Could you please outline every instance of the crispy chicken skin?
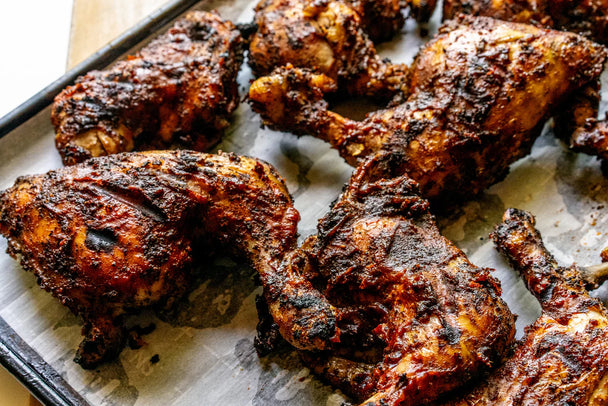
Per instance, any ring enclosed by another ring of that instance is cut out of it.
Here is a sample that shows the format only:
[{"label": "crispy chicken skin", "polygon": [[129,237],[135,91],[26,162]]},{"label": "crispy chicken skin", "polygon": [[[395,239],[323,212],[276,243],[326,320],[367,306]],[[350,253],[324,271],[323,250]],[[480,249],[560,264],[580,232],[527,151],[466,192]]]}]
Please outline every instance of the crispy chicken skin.
[{"label": "crispy chicken skin", "polygon": [[276,129],[312,135],[330,142],[352,166],[381,150],[402,155],[401,169],[419,183],[422,195],[433,200],[474,195],[505,176],[511,163],[527,154],[547,119],[560,110],[561,105],[598,78],[607,55],[603,47],[575,34],[542,29],[528,25],[504,22],[484,17],[463,16],[460,20],[446,22],[435,38],[422,48],[412,65],[407,99],[402,105],[368,114],[364,121],[353,121],[328,110],[322,94],[333,89],[331,78],[304,69],[282,68],[252,84],[249,95],[253,108],[262,115],[265,124]]},{"label": "crispy chicken skin", "polygon": [[[298,215],[282,179],[271,166],[257,160],[230,154],[210,155],[186,150],[119,154],[92,159],[80,164],[39,175],[19,178],[14,186],[0,194],[0,232],[8,239],[8,253],[21,261],[23,268],[35,274],[41,286],[84,319],[83,340],[76,359],[86,369],[117,356],[125,342],[124,315],[143,307],[169,305],[185,291],[191,277],[193,263],[210,252],[227,247],[235,254],[248,260],[259,273],[264,286],[268,286],[266,299],[271,307],[281,309],[287,317],[301,298],[311,305],[320,294],[301,276],[286,273],[294,269],[278,266],[286,253],[296,247]],[[319,308],[310,307],[309,311],[323,311],[324,300],[318,300]],[[273,314],[278,321],[283,316]]]},{"label": "crispy chicken skin", "polygon": [[542,307],[542,313],[539,319],[526,330],[526,334],[513,356],[484,383],[460,400],[449,402],[449,405],[548,405],[598,406],[608,404],[608,311],[597,299],[589,296],[577,265],[561,267],[543,245],[540,234],[534,227],[536,221],[529,213],[510,208],[503,217],[503,223],[498,226],[492,236],[497,247],[521,274],[529,290],[539,301]]},{"label": "crispy chicken skin", "polygon": [[56,145],[65,164],[73,164],[92,157],[133,150],[162,149],[180,147],[203,151],[217,143],[228,124],[229,117],[239,104],[238,88],[236,79],[243,57],[244,44],[238,31],[232,23],[221,19],[218,14],[203,12],[191,12],[181,19],[165,34],[159,37],[137,53],[103,71],[93,71],[78,79],[76,84],[65,89],[55,99],[51,117],[56,133]]},{"label": "crispy chicken skin", "polygon": [[445,0],[443,4],[443,19],[454,18],[460,13],[492,17],[502,20],[534,24],[540,26],[574,32],[588,37],[600,43],[608,44],[608,1],[604,0]]},{"label": "crispy chicken skin", "polygon": [[343,0],[344,4],[349,5],[357,12],[361,19],[361,26],[365,33],[369,36],[372,41],[376,42],[390,40],[402,27],[404,23],[404,16],[402,12],[406,5],[406,1],[402,0]]},{"label": "crispy chicken skin", "polygon": [[[514,339],[514,317],[500,297],[501,292],[499,282],[491,276],[489,270],[475,267],[458,248],[440,234],[429,211],[429,203],[418,195],[415,182],[405,176],[382,177],[391,170],[389,161],[373,159],[356,169],[344,192],[326,216],[319,222],[317,235],[310,237],[292,257],[291,266],[299,269],[296,274],[306,275],[334,307],[335,313],[320,320],[307,320],[318,327],[324,320],[336,320],[336,334],[325,352],[302,352],[303,360],[314,372],[366,405],[400,405],[425,403],[461,385],[499,362]],[[295,346],[300,348],[296,334],[282,334]]]},{"label": "crispy chicken skin", "polygon": [[[533,24],[538,26],[574,32],[606,45],[608,44],[608,1],[603,0],[457,0],[445,0],[443,4],[443,19],[455,18],[460,13],[481,16],[487,16],[502,20]],[[599,80],[598,85],[584,90],[563,106],[563,112],[556,114],[556,122],[555,131],[573,150],[597,156],[602,159],[608,159],[608,121],[597,119],[597,109],[599,102]],[[433,4],[429,4],[425,9],[432,13]],[[578,101],[582,102],[583,106],[578,105]]]},{"label": "crispy chicken skin", "polygon": [[249,53],[249,63],[256,76],[269,74],[274,68],[290,64],[295,66],[308,68],[327,75],[337,81],[340,89],[344,89],[351,94],[387,99],[399,94],[406,87],[407,66],[400,64],[393,64],[381,58],[377,54],[373,44],[365,32],[374,33],[374,30],[389,37],[404,24],[400,10],[400,0],[366,1],[351,1],[329,0],[316,1],[294,0],[262,0],[256,7],[255,21],[258,29],[251,39]]}]

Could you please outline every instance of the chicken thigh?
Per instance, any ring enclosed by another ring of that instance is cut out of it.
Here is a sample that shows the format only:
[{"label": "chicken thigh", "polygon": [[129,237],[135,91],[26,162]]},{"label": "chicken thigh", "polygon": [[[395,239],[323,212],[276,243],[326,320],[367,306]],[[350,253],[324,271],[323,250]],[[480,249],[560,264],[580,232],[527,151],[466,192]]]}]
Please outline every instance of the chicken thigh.
[{"label": "chicken thigh", "polygon": [[305,69],[281,68],[253,83],[249,95],[253,108],[262,115],[264,124],[276,129],[302,134],[309,134],[328,141],[352,166],[381,151],[399,155],[401,170],[419,183],[422,195],[433,200],[448,201],[452,198],[470,197],[503,178],[510,164],[527,154],[549,116],[563,110],[562,105],[596,83],[603,69],[607,54],[603,47],[575,34],[542,29],[528,25],[497,21],[489,17],[468,17],[445,23],[436,37],[423,47],[412,64],[407,100],[401,105],[371,113],[362,121],[350,120],[328,110],[322,95],[333,90],[333,79]]},{"label": "chicken thigh", "polygon": [[[75,360],[87,369],[113,358],[122,350],[125,340],[124,315],[144,307],[170,305],[185,292],[191,278],[193,265],[211,252],[227,247],[229,252],[250,261],[268,288],[267,302],[273,307],[281,297],[308,297],[310,302],[320,295],[304,278],[283,273],[291,269],[279,266],[286,254],[295,248],[299,216],[282,179],[270,165],[254,159],[230,154],[211,155],[189,151],[157,151],[144,153],[125,153],[91,159],[83,163],[38,175],[19,178],[14,186],[0,194],[0,233],[8,239],[8,254],[19,259],[24,269],[35,274],[40,285],[84,319],[83,340]],[[287,313],[298,304],[283,300],[281,306]]]},{"label": "chicken thigh", "polygon": [[[334,308],[329,315],[320,313],[300,318],[296,312],[297,329],[277,321],[280,332],[287,341],[302,351],[302,359],[314,372],[366,405],[405,405],[426,403],[463,385],[499,363],[510,347],[514,337],[514,318],[501,297],[500,283],[486,270],[472,264],[458,248],[439,233],[427,201],[419,196],[415,182],[405,176],[383,177],[398,166],[395,161],[373,159],[356,169],[344,192],[325,217],[320,220],[317,235],[311,237],[292,256],[288,266],[296,270],[289,273],[306,276]],[[326,333],[326,344],[311,352],[310,334],[303,341],[301,331]],[[302,300],[302,309],[310,304]]]},{"label": "chicken thigh", "polygon": [[178,147],[203,151],[216,144],[229,123],[229,117],[239,104],[238,86],[236,78],[243,59],[244,44],[239,32],[231,22],[224,21],[216,13],[192,12],[181,19],[165,34],[160,36],[136,54],[102,71],[93,71],[78,79],[76,84],[65,89],[56,97],[52,111],[52,122],[56,131],[56,145],[65,164],[73,164],[93,157],[134,150],[164,149]]}]

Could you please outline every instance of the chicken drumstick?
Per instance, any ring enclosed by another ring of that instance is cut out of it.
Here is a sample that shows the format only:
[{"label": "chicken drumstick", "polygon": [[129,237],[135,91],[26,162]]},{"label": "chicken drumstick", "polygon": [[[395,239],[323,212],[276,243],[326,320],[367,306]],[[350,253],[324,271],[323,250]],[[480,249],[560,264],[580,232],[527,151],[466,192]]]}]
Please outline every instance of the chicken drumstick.
[{"label": "chicken drumstick", "polygon": [[561,268],[544,246],[540,234],[535,228],[535,220],[529,213],[515,209],[508,209],[504,215],[502,224],[498,225],[492,237],[497,247],[521,274],[529,290],[539,301],[542,307],[542,313],[539,319],[526,331],[526,335],[513,356],[500,368],[493,373],[486,382],[458,401],[452,401],[445,404],[454,406],[513,405],[546,405],[599,406],[608,404],[608,311],[598,300],[589,296],[580,269],[575,265]]},{"label": "chicken drumstick", "polygon": [[239,32],[231,22],[224,21],[216,13],[192,12],[181,19],[165,34],[154,40],[137,54],[102,71],[93,71],[78,79],[76,84],[65,89],[55,99],[52,112],[52,122],[56,131],[56,145],[65,164],[73,164],[92,157],[134,150],[163,149],[179,147],[204,151],[217,143],[228,124],[228,119],[239,103],[238,88],[236,78],[242,62],[244,45]]},{"label": "chicken drumstick", "polygon": [[[20,258],[23,268],[34,273],[42,286],[84,319],[83,340],[75,360],[87,369],[114,357],[121,351],[125,340],[124,317],[131,311],[150,306],[168,305],[183,294],[190,279],[193,265],[200,256],[214,248],[231,247],[232,253],[248,259],[260,275],[266,290],[266,299],[271,307],[281,309],[276,319],[286,318],[305,302],[311,312],[328,314],[327,302],[302,276],[286,273],[294,270],[279,265],[287,253],[295,248],[299,216],[282,179],[271,166],[257,160],[231,154],[211,155],[189,151],[125,153],[92,159],[80,164],[36,176],[20,177],[13,187],[0,194],[0,233],[7,238],[9,255]],[[297,310],[305,317],[306,311]]]},{"label": "chicken drumstick", "polygon": [[433,200],[447,201],[452,197],[470,197],[503,178],[510,164],[527,154],[547,119],[553,114],[559,113],[563,103],[595,84],[603,69],[606,53],[603,47],[575,34],[541,29],[528,25],[504,22],[484,17],[463,17],[463,20],[447,22],[440,30],[439,34],[420,51],[412,66],[407,100],[399,106],[371,113],[362,121],[353,121],[328,110],[322,94],[333,89],[333,82],[329,77],[298,68],[282,68],[252,84],[249,95],[254,109],[261,114],[265,124],[273,128],[301,134],[310,134],[330,142],[351,165],[356,165],[381,150],[401,156],[402,173],[406,173],[420,184],[422,195]]}]

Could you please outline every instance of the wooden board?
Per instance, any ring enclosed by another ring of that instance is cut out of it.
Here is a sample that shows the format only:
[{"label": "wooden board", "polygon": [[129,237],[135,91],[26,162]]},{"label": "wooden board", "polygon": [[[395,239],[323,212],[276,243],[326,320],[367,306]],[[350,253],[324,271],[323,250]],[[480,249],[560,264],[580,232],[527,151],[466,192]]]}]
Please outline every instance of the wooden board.
[{"label": "wooden board", "polygon": [[4,368],[0,367],[0,406],[28,406],[28,391]]},{"label": "wooden board", "polygon": [[74,0],[67,68],[71,68],[89,56],[94,52],[132,26],[149,14],[164,4],[167,0]]}]

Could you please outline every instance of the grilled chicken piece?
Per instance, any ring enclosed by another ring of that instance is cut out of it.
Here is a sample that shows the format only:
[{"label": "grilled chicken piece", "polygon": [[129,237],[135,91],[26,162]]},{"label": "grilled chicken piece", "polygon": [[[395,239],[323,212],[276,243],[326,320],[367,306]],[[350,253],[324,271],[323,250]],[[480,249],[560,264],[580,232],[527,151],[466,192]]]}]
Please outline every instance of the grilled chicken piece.
[{"label": "grilled chicken piece", "polygon": [[338,82],[340,88],[347,90],[350,94],[369,96],[381,99],[388,99],[401,92],[406,88],[407,66],[400,64],[392,64],[378,56],[373,44],[364,31],[379,37],[381,33],[389,37],[403,25],[400,0],[392,0],[372,1],[368,0],[354,1],[329,0],[312,2],[303,0],[263,0],[257,5],[255,20],[258,27],[257,31],[251,39],[249,53],[249,62],[255,75],[259,76],[268,74],[275,68],[289,64],[312,69],[329,76]]},{"label": "grilled chicken piece", "polygon": [[328,110],[322,94],[332,89],[332,79],[307,70],[282,68],[252,84],[249,94],[254,109],[261,114],[267,126],[300,134],[310,134],[330,142],[352,166],[380,151],[401,155],[401,169],[419,183],[423,197],[447,201],[452,197],[470,197],[503,178],[511,163],[527,154],[547,118],[558,111],[563,103],[597,80],[602,71],[606,55],[604,48],[575,34],[541,29],[528,25],[503,22],[489,18],[464,16],[461,20],[448,22],[440,29],[439,34],[420,51],[412,66],[408,99],[401,105],[369,114],[364,121],[352,121]]},{"label": "grilled chicken piece", "polygon": [[361,21],[361,27],[373,42],[377,42],[390,40],[396,34],[397,34],[404,24],[405,19],[402,11],[406,6],[407,0],[342,0],[344,4],[348,5],[354,9],[360,17]]},{"label": "grilled chicken piece", "polygon": [[540,302],[542,309],[541,317],[526,331],[526,335],[513,356],[500,368],[494,372],[486,382],[458,401],[448,402],[449,405],[548,405],[598,406],[608,404],[608,311],[598,300],[588,295],[578,266],[561,267],[543,245],[540,234],[534,227],[536,221],[529,213],[514,209],[508,209],[503,218],[503,223],[498,226],[492,236],[497,247],[521,274],[528,288]]},{"label": "grilled chicken piece", "polygon": [[[445,0],[443,4],[443,19],[453,18],[460,13],[497,18],[502,20],[534,24],[538,26],[574,32],[606,45],[608,44],[608,1],[604,0],[497,0]],[[555,115],[556,122],[555,131],[570,148],[576,151],[594,155],[604,160],[608,159],[608,121],[596,119],[599,102],[599,81],[565,102],[562,112]],[[435,5],[429,5],[429,9]]]},{"label": "grilled chicken piece", "polygon": [[232,23],[221,19],[216,13],[192,12],[181,19],[165,34],[159,37],[137,53],[103,71],[93,71],[78,79],[75,85],[65,89],[56,97],[52,111],[52,122],[56,131],[56,145],[65,164],[73,164],[92,157],[134,150],[161,149],[180,147],[203,151],[217,143],[228,124],[229,117],[239,104],[238,88],[236,79],[243,57],[244,44],[238,31]]},{"label": "grilled chicken piece", "polygon": [[436,7],[437,0],[407,0],[412,14],[415,19],[419,22],[428,22],[432,15]]},{"label": "grilled chicken piece", "polygon": [[[443,4],[443,19],[455,18],[460,13],[492,17],[502,20],[534,24],[540,26],[574,32],[588,37],[600,43],[608,44],[608,1],[604,0],[445,0]],[[426,9],[430,9],[433,5],[429,5]]]},{"label": "grilled chicken piece", "polygon": [[[290,266],[299,270],[292,273],[306,275],[334,307],[332,315],[318,314],[316,318],[297,318],[305,331],[329,331],[334,327],[325,320],[335,321],[335,333],[321,352],[302,351],[304,361],[313,371],[358,400],[365,400],[365,405],[400,405],[424,403],[460,386],[499,362],[514,338],[514,317],[500,297],[500,283],[490,275],[490,270],[475,267],[458,248],[440,234],[429,211],[428,202],[419,196],[414,181],[405,176],[382,177],[391,170],[390,162],[374,159],[357,168],[343,194],[331,210],[319,223],[317,235],[309,238],[292,257]],[[301,343],[299,331],[293,333],[278,323],[282,335],[297,348],[306,348],[309,342]]]},{"label": "grilled chicken piece", "polygon": [[[250,261],[259,272],[264,285],[270,285],[266,299],[272,307],[280,297],[309,297],[309,302],[320,295],[304,278],[284,273],[292,269],[278,266],[286,253],[295,248],[299,217],[282,179],[271,166],[257,160],[230,154],[210,155],[188,151],[125,153],[88,160],[84,163],[36,176],[20,177],[13,187],[0,194],[0,233],[7,238],[9,255],[20,258],[23,268],[34,273],[42,286],[84,319],[83,340],[75,360],[88,369],[117,356],[125,342],[124,317],[131,311],[150,306],[170,305],[184,292],[191,278],[193,264],[204,254],[228,246],[233,253]],[[288,314],[294,304],[284,299],[279,306]]]}]

